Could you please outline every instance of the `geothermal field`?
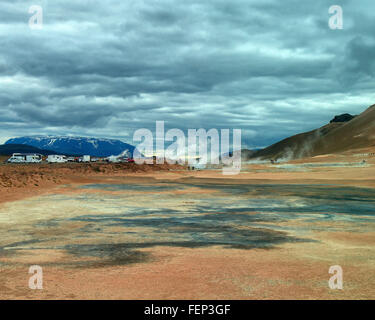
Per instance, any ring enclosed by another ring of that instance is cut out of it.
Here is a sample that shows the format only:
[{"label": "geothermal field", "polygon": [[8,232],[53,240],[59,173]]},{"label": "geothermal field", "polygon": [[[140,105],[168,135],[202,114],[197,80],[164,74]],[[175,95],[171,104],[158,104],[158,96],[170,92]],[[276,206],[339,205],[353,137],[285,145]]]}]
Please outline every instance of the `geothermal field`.
[{"label": "geothermal field", "polygon": [[[241,173],[233,176],[223,176],[219,169],[190,171],[180,166],[139,166],[127,164],[112,164],[0,165],[1,200],[0,209],[0,298],[5,299],[375,299],[375,159],[370,148],[331,155],[318,156],[286,162],[253,161],[243,163]],[[43,267],[43,290],[30,290],[27,284],[30,276],[28,270],[33,264]],[[343,289],[335,290],[329,287],[330,266],[340,266],[343,271]]]}]

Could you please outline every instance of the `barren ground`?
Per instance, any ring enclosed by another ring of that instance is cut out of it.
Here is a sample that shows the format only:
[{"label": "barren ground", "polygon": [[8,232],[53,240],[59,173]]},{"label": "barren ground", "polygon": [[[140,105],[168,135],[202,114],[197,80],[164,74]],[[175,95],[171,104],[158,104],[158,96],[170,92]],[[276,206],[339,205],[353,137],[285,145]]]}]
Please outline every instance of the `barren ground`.
[{"label": "barren ground", "polygon": [[[375,158],[362,152],[318,157],[281,164],[247,164],[240,174],[232,177],[223,176],[219,170],[187,171],[177,167],[142,167],[115,165],[60,165],[0,166],[1,203],[0,208],[0,298],[7,299],[310,299],[375,299],[375,229],[373,217],[375,210],[371,196],[375,186]],[[28,285],[28,267],[35,264],[42,266],[44,275],[43,290],[29,290]],[[344,272],[344,290],[332,290],[328,288],[329,268],[333,265],[340,265]],[[175,224],[184,214],[187,220]]]}]

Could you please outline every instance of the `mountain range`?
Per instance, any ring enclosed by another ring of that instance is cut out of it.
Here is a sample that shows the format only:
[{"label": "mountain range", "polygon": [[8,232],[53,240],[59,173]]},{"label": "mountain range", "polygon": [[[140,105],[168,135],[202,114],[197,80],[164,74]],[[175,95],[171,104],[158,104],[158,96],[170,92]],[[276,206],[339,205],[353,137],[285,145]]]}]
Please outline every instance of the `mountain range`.
[{"label": "mountain range", "polygon": [[[123,153],[126,149],[131,155],[136,147],[118,140],[112,139],[91,138],[85,137],[55,136],[27,136],[23,137],[13,138],[6,141],[4,145],[28,145],[39,149],[53,151],[51,152],[59,154],[82,155],[89,155],[97,157],[106,157],[112,155],[117,155]],[[22,152],[21,150],[16,152]]]},{"label": "mountain range", "polygon": [[[248,160],[255,159],[266,160],[270,159],[277,160],[289,160],[326,154],[345,152],[345,151],[362,148],[375,147],[375,105],[373,105],[359,115],[355,116],[348,114],[343,114],[335,116],[329,123],[317,129],[291,136],[268,147],[260,150],[242,150],[242,160]],[[127,150],[132,155],[135,147],[119,140],[82,137],[58,136],[28,136],[9,139],[0,150],[0,154],[10,154],[13,152],[32,152],[46,154],[56,153],[70,155],[83,155],[85,154],[98,157],[106,157],[112,155],[118,155]]]}]

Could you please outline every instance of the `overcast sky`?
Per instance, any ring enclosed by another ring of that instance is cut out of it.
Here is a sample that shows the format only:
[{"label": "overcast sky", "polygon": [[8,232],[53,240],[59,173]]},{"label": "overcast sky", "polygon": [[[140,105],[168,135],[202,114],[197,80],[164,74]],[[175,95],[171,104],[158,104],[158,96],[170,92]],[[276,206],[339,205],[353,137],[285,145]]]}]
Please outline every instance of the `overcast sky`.
[{"label": "overcast sky", "polygon": [[[62,134],[117,138],[132,144],[133,132],[139,128],[155,128],[155,120],[164,120],[167,128],[217,128],[242,129],[243,145],[250,147],[266,146],[290,135],[322,126],[339,113],[359,113],[375,102],[374,78],[375,64],[375,2],[371,0],[346,1],[268,0],[196,0],[191,1],[169,0],[107,0],[103,1],[81,0],[1,0],[0,8],[0,142],[15,136],[43,134]],[[328,10],[331,5],[342,5],[344,17],[342,30],[331,30],[328,25],[329,15]],[[28,26],[30,5],[40,5],[43,9],[43,30],[31,30]]]}]

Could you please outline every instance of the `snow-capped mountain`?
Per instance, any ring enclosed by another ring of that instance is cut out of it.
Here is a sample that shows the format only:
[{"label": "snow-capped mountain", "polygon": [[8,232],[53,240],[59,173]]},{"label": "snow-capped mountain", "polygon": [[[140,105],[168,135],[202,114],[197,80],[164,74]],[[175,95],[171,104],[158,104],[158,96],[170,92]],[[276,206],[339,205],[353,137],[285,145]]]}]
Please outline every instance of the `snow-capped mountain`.
[{"label": "snow-capped mountain", "polygon": [[58,136],[29,136],[25,137],[21,137],[9,139],[5,144],[22,144],[32,146],[40,149],[51,150],[57,153],[76,155],[89,155],[99,157],[106,157],[112,155],[117,155],[123,153],[126,149],[132,154],[135,147],[119,140],[111,139],[92,138],[82,137]]}]

